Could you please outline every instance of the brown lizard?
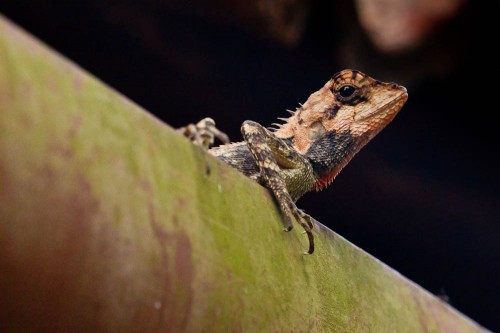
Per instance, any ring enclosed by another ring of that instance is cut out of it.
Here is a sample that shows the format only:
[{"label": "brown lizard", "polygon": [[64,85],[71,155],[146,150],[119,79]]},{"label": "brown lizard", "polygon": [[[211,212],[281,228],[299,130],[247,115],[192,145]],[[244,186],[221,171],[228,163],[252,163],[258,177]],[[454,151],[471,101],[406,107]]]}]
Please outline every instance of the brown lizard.
[{"label": "brown lizard", "polygon": [[241,128],[244,141],[231,144],[225,134],[216,129],[214,121],[210,118],[205,118],[197,124],[184,127],[178,130],[197,144],[206,147],[214,143],[214,136],[226,144],[207,150],[213,155],[269,189],[273,194],[279,204],[284,220],[285,232],[293,229],[293,219],[302,226],[309,239],[309,248],[306,254],[312,254],[314,250],[314,243],[312,218],[296,207],[295,202],[306,192],[322,189],[331,183],[336,176],[358,151],[386,126],[400,110],[408,98],[405,88],[394,83],[383,83],[355,70],[345,70],[336,74],[320,89],[313,94],[291,114],[290,118],[278,118],[285,123],[275,124],[276,128],[266,128],[253,121],[245,121]]}]

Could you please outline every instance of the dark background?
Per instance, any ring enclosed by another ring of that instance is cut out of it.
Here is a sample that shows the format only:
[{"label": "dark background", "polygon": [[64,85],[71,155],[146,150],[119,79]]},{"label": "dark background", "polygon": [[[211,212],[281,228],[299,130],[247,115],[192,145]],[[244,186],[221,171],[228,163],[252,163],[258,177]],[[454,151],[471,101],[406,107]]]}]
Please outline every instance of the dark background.
[{"label": "dark background", "polygon": [[357,23],[353,5],[346,1],[330,9],[318,0],[312,2],[303,33],[294,43],[267,36],[263,30],[248,28],[252,23],[237,24],[239,16],[226,13],[223,4],[213,12],[205,11],[207,4],[195,9],[172,0],[173,6],[150,0],[139,3],[132,1],[99,1],[52,3],[45,1],[4,1],[0,1],[0,12],[173,127],[178,127],[210,115],[233,140],[240,140],[239,126],[247,118],[268,126],[279,117],[286,117],[285,109],[293,109],[327,81],[332,74],[347,67],[359,69],[383,81],[394,81],[407,86],[410,99],[394,122],[361,151],[328,189],[320,193],[311,193],[299,200],[298,205],[318,220],[433,293],[444,295],[454,307],[489,329],[500,330],[499,284],[500,244],[499,142],[498,117],[499,106],[498,61],[498,27],[499,1],[470,1],[453,17],[440,24],[424,42],[410,50],[388,55],[377,51]]}]

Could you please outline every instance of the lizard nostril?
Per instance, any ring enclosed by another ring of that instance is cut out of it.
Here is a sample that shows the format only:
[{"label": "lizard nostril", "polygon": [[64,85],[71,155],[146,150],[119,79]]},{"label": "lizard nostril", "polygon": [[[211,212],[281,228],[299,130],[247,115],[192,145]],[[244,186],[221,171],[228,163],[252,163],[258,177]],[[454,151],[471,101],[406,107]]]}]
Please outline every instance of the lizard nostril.
[{"label": "lizard nostril", "polygon": [[391,82],[390,85],[391,88],[395,89],[399,89],[400,87],[398,84]]}]

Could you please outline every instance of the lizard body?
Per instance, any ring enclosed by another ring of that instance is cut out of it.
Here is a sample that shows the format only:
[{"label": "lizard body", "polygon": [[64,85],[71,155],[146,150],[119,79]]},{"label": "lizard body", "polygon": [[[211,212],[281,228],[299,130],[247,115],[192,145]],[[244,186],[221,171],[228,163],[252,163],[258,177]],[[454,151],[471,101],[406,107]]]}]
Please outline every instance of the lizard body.
[{"label": "lizard body", "polygon": [[[241,130],[245,141],[227,144],[209,149],[210,153],[270,190],[279,204],[284,219],[285,231],[292,230],[294,219],[304,228],[309,240],[309,248],[306,254],[311,254],[314,250],[313,226],[311,217],[296,207],[295,202],[306,192],[322,189],[331,183],[336,176],[358,151],[386,126],[400,110],[408,98],[405,88],[393,83],[382,83],[356,70],[345,70],[336,74],[320,89],[311,95],[304,104],[296,109],[289,118],[278,118],[285,123],[275,124],[278,128],[268,129],[253,121],[244,121]],[[207,142],[213,142],[213,134],[224,142],[229,141],[215,127],[213,120],[207,118],[199,123],[196,130],[181,129],[184,135],[192,137],[196,131],[201,129],[203,134],[196,133],[198,144],[207,146]]]}]

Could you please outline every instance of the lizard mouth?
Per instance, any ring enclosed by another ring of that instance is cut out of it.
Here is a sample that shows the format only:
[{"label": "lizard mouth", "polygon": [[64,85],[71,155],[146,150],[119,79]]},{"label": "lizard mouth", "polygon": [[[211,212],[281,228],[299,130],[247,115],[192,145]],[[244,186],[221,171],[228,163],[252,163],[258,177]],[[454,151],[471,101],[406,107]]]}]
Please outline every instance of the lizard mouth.
[{"label": "lizard mouth", "polygon": [[390,101],[384,104],[380,107],[371,107],[365,112],[361,112],[358,117],[354,118],[356,122],[365,122],[374,118],[385,118],[389,117],[391,119],[396,115],[408,99],[408,95],[406,90],[403,86],[399,86],[399,91],[397,96],[392,98]]}]

